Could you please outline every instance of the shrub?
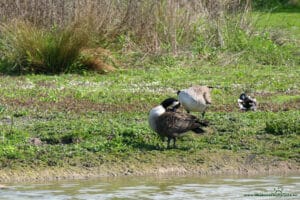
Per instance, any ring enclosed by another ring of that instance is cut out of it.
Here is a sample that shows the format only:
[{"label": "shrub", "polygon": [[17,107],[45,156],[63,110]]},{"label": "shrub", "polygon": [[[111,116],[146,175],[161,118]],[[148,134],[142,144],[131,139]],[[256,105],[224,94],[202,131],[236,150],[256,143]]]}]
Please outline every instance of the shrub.
[{"label": "shrub", "polygon": [[281,135],[296,134],[300,135],[300,122],[299,118],[272,118],[266,122],[266,126],[265,131],[268,133],[276,135]]},{"label": "shrub", "polygon": [[21,157],[21,155],[19,151],[15,146],[11,145],[4,145],[6,146],[1,146],[0,151],[0,156],[7,157],[5,158],[12,159],[16,159]]},{"label": "shrub", "polygon": [[78,57],[82,48],[88,43],[88,37],[86,32],[83,28],[79,28],[78,24],[72,24],[64,28],[54,27],[50,29],[42,28],[35,26],[28,22],[20,21],[15,20],[11,23],[1,25],[0,29],[1,33],[0,38],[0,52],[2,59],[6,61],[6,63],[3,70],[14,72],[47,73],[52,73],[50,74],[67,72],[72,64],[73,64]]}]

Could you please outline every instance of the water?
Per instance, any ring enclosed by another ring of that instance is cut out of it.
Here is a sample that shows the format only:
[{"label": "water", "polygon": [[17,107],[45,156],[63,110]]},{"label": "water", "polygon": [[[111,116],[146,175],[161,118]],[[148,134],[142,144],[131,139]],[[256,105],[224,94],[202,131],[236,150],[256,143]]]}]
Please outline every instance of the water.
[{"label": "water", "polygon": [[[259,200],[266,199],[300,199],[300,176],[268,176],[266,177],[253,177],[249,178],[241,177],[134,177],[112,178],[105,178],[93,180],[83,180],[61,181],[42,183],[24,183],[6,184],[7,189],[0,189],[0,199],[27,200],[53,199],[58,200],[62,200],[73,199],[77,200],[122,199],[154,199],[159,200],[174,199],[178,200],[201,199],[222,199],[226,200],[239,199]],[[262,194],[267,196],[248,196],[246,195]],[[269,196],[273,194],[278,196]]]}]

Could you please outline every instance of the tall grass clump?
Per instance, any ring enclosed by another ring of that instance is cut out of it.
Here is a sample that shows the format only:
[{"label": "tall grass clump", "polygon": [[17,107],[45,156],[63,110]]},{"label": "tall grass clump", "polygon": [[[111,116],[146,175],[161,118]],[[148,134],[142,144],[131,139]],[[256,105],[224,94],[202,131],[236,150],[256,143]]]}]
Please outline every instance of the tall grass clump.
[{"label": "tall grass clump", "polygon": [[181,45],[190,41],[194,29],[193,24],[197,18],[199,9],[203,3],[196,0],[166,0],[158,1],[148,0],[142,1],[128,0],[124,1],[114,0],[101,0],[97,1],[91,0],[79,0],[75,1],[65,0],[39,1],[32,2],[31,0],[17,1],[13,3],[9,0],[4,0],[0,7],[0,21],[7,22],[14,18],[25,20],[39,26],[48,27],[53,25],[64,26],[82,19],[88,19],[87,23],[93,27],[93,31],[97,32],[101,44],[106,44],[119,47],[124,51],[138,51],[154,53],[159,53],[167,51],[177,53],[180,49]]},{"label": "tall grass clump", "polygon": [[37,73],[60,73],[67,72],[72,64],[74,63],[79,56],[81,49],[87,45],[88,39],[87,32],[77,24],[73,23],[65,27],[41,28],[25,21],[14,20],[10,23],[2,24],[0,27],[0,54],[4,64],[2,64],[2,70],[9,72],[17,72],[24,73],[22,72]]},{"label": "tall grass clump", "polygon": [[[263,1],[247,0],[175,0],[162,0],[158,1],[148,0],[141,1],[131,0],[122,1],[118,0],[79,0],[73,1],[67,0],[35,1],[33,4],[31,0],[16,1],[13,5],[9,0],[4,0],[0,7],[0,20],[7,23],[14,18],[30,21],[34,26],[50,28],[55,24],[59,27],[65,27],[79,20],[83,19],[97,37],[92,38],[95,45],[121,52],[122,55],[140,55],[143,59],[146,55],[162,56],[186,55],[216,64],[228,65],[232,63],[241,62],[266,65],[289,64],[295,62],[296,56],[292,56],[295,48],[288,44],[278,44],[267,30],[259,31],[255,28],[255,20],[252,14],[252,7],[264,3]],[[55,41],[49,37],[45,40]],[[56,30],[47,34],[53,34]]]}]

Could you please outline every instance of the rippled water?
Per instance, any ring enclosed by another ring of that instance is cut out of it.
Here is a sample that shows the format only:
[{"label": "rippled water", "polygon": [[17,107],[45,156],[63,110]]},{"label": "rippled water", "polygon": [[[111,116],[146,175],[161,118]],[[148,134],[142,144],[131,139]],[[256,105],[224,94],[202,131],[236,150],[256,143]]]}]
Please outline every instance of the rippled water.
[{"label": "rippled water", "polygon": [[[93,180],[60,181],[45,183],[32,183],[6,184],[7,188],[0,190],[0,199],[11,199],[15,200],[22,199],[28,199],[32,200],[39,199],[55,199],[59,200],[72,199],[90,199],[144,199],[176,199],[180,200],[199,199],[252,199],[300,199],[300,176],[268,176],[266,177],[255,177],[249,178],[233,177],[234,178],[224,177],[141,177],[105,178]],[[266,195],[268,196],[248,196],[246,195]],[[278,196],[269,196],[273,194]]]}]

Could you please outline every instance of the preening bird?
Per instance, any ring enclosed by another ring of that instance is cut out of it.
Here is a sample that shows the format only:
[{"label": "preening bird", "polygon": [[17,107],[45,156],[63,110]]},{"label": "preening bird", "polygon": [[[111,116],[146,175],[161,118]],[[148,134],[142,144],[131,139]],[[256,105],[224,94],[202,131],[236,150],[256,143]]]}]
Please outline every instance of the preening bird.
[{"label": "preening bird", "polygon": [[170,148],[170,142],[173,138],[173,145],[175,148],[176,142],[176,138],[181,135],[189,131],[192,131],[198,134],[205,132],[201,127],[206,125],[202,123],[194,116],[186,113],[178,112],[174,112],[168,108],[180,105],[179,101],[173,98],[169,98],[164,100],[161,104],[155,107],[150,111],[149,116],[149,124],[152,130],[156,132],[162,138],[163,142],[166,136],[167,138],[167,147]]},{"label": "preening bird", "polygon": [[257,102],[255,98],[252,98],[244,93],[242,93],[239,98],[238,101],[239,108],[242,110],[247,111],[251,110],[256,111],[257,107]]},{"label": "preening bird", "polygon": [[207,108],[211,103],[211,99],[210,88],[206,86],[192,86],[192,87],[178,91],[177,93],[179,101],[187,112],[200,112],[202,113],[202,117],[204,117]]}]

